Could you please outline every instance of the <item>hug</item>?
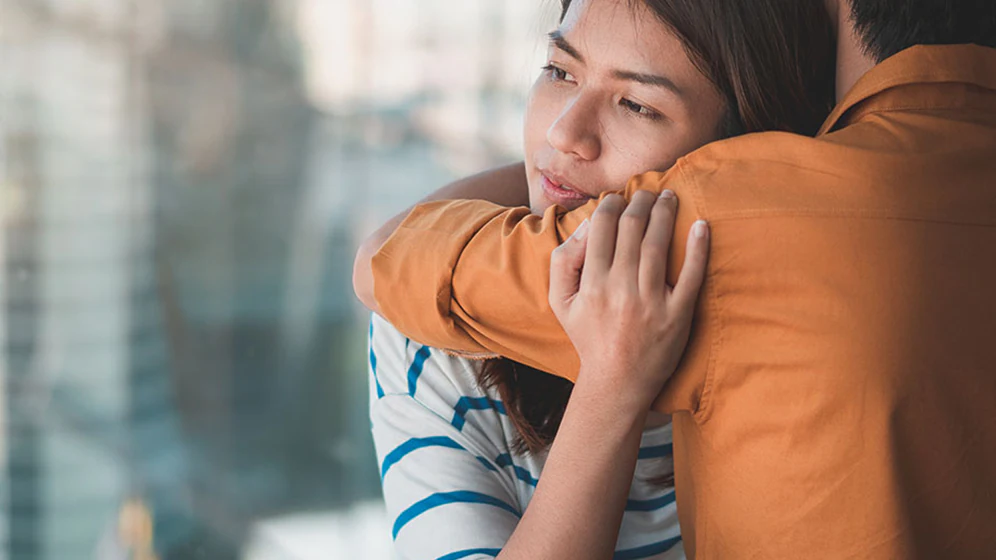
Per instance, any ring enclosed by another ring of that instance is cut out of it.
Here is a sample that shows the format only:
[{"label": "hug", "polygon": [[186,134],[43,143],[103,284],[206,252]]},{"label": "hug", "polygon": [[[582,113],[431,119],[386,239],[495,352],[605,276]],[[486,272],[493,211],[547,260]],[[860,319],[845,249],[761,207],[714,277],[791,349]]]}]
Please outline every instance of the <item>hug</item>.
[{"label": "hug", "polygon": [[987,0],[562,0],[560,23],[550,34],[547,62],[530,92],[523,130],[523,162],[481,173],[442,188],[384,225],[359,248],[354,273],[356,295],[375,313],[371,327],[371,421],[396,549],[403,559],[770,558],[996,558],[996,242],[996,2]]}]

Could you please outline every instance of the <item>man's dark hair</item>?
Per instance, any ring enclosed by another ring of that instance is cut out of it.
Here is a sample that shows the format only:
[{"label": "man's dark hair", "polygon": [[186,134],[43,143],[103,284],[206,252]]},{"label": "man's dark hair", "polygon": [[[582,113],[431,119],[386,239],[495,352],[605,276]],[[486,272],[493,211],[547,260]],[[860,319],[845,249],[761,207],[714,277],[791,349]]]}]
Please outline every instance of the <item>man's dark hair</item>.
[{"label": "man's dark hair", "polygon": [[849,0],[851,4],[851,15],[867,52],[879,62],[903,50],[916,45],[935,45],[971,43],[996,48],[996,0]]}]

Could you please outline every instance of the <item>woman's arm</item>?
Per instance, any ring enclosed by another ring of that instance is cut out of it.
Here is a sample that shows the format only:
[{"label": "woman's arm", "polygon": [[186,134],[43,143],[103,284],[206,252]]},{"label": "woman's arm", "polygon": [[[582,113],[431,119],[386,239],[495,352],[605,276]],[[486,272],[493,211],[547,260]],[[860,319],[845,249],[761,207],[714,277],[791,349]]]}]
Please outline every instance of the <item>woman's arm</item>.
[{"label": "woman's arm", "polygon": [[666,259],[673,230],[675,203],[674,195],[657,198],[645,192],[635,195],[628,207],[620,196],[608,197],[594,214],[590,226],[584,226],[554,253],[550,283],[549,302],[579,353],[583,365],[534,497],[499,559],[603,559],[612,557],[637,459],[641,432],[651,403],[675,369],[688,339],[692,314],[705,273],[707,249],[707,228],[698,223],[688,243],[685,266],[673,290],[666,283]]},{"label": "woman's arm", "polygon": [[[396,549],[406,559],[457,557],[543,560],[611,558],[636,463],[646,406],[630,405],[608,396],[596,383],[579,385],[574,392],[532,499],[525,511],[520,508],[512,466],[497,459],[508,449],[497,410],[464,411],[459,423],[451,421],[459,407],[446,407],[467,397],[481,403],[481,393],[460,374],[468,369],[468,363],[407,341],[384,321],[375,316],[371,330],[371,427],[382,476],[383,491]],[[428,354],[416,387],[409,386],[407,371],[415,356],[424,351]]]},{"label": "woman's arm", "polygon": [[[578,385],[573,392],[535,493],[520,523],[499,556],[499,560],[528,559],[560,560],[607,559],[613,556],[636,464],[648,407],[628,408],[595,383]],[[602,371],[582,372],[586,376],[598,376]]]},{"label": "woman's arm", "polygon": [[[524,164],[520,162],[490,170],[457,181],[441,188],[422,199],[419,203],[451,199],[478,199],[509,207],[528,205],[528,189]],[[356,295],[366,307],[375,312],[380,312],[374,295],[371,259],[413,209],[408,208],[391,219],[376,231],[361,244],[354,263],[353,283]]]},{"label": "woman's arm", "polygon": [[[606,397],[595,383],[581,386],[575,391],[531,502],[524,512],[520,507],[514,462],[498,458],[508,450],[498,406],[472,411],[454,405],[462,400],[484,401],[475,377],[468,373],[468,362],[410,342],[376,315],[371,323],[371,425],[395,546],[401,558],[493,558],[542,560],[611,558],[634,471],[646,407]],[[570,543],[594,533],[600,546],[579,553]],[[423,353],[422,372],[414,386],[409,384],[408,366]],[[609,516],[606,522],[590,513],[603,508]]]},{"label": "woman's arm", "polygon": [[[436,389],[461,387],[459,382],[430,383],[430,368],[451,358],[430,356],[416,388],[409,385],[405,370],[404,343],[372,348],[372,420],[389,511],[393,515],[395,543],[405,557],[439,557],[446,554],[462,557],[543,560],[612,558],[638,455],[640,439],[650,402],[670,375],[686,341],[691,312],[705,264],[705,238],[698,237],[690,244],[685,269],[673,293],[664,282],[664,265],[652,257],[667,251],[674,205],[648,203],[649,195],[637,197],[632,216],[619,226],[619,256],[630,255],[607,265],[605,255],[609,236],[614,246],[622,202],[611,199],[593,219],[590,242],[584,242],[584,230],[558,249],[551,278],[550,302],[572,340],[581,347],[582,369],[535,492],[524,513],[516,509],[516,497],[500,479],[502,470],[484,465],[498,449],[502,435],[489,435],[488,421],[494,414],[469,413],[460,422],[448,421],[449,410],[431,410],[431,403],[452,402],[433,393]],[[580,271],[589,247],[592,266]],[[633,247],[640,247],[641,257],[633,261]],[[631,227],[642,220],[646,227]],[[429,460],[438,452],[440,461]]]},{"label": "woman's arm", "polygon": [[[554,206],[538,217],[524,208],[506,208],[478,200],[445,200],[418,205],[369,261],[376,301],[381,315],[412,339],[437,347],[469,353],[494,353],[574,381],[580,368],[577,353],[547,302],[550,273],[550,255],[598,206],[597,200],[571,211]],[[676,192],[681,201],[675,218],[675,243],[668,258],[669,281],[675,281],[684,256],[685,240],[695,219],[709,218],[696,204],[701,198],[693,173],[686,173],[681,162],[665,174],[649,173],[632,178],[624,191],[627,199],[644,190],[659,193],[668,188]],[[714,327],[716,306],[702,304],[697,312],[693,341],[658,410],[696,410],[717,331]],[[708,301],[714,295],[707,290],[703,299]]]}]

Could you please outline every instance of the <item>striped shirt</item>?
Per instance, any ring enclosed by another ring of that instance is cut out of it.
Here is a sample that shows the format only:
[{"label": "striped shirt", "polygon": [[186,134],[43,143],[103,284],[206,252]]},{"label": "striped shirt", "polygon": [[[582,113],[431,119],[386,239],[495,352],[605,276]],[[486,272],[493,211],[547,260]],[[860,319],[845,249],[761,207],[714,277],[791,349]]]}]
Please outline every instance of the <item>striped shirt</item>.
[{"label": "striped shirt", "polygon": [[[545,455],[523,455],[512,452],[515,431],[496,393],[480,388],[476,378],[481,363],[451,356],[408,339],[376,314],[370,326],[370,404],[371,426],[395,548],[404,560],[448,560],[494,558],[509,539],[532,496],[542,471]],[[671,426],[647,429],[642,436],[639,458],[616,548],[615,560],[657,559],[669,560],[684,559],[673,489],[664,489],[647,481],[671,470]]]}]

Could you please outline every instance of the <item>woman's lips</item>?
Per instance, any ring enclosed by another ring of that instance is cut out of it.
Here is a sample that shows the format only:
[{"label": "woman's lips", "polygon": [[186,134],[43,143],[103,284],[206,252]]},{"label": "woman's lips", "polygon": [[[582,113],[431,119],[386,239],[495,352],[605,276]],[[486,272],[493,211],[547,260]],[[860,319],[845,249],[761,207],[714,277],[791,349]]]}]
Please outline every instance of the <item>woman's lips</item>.
[{"label": "woman's lips", "polygon": [[568,185],[556,178],[552,178],[545,173],[541,172],[541,181],[544,194],[554,204],[575,206],[580,202],[582,203],[592,198],[591,196],[573,189]]}]

